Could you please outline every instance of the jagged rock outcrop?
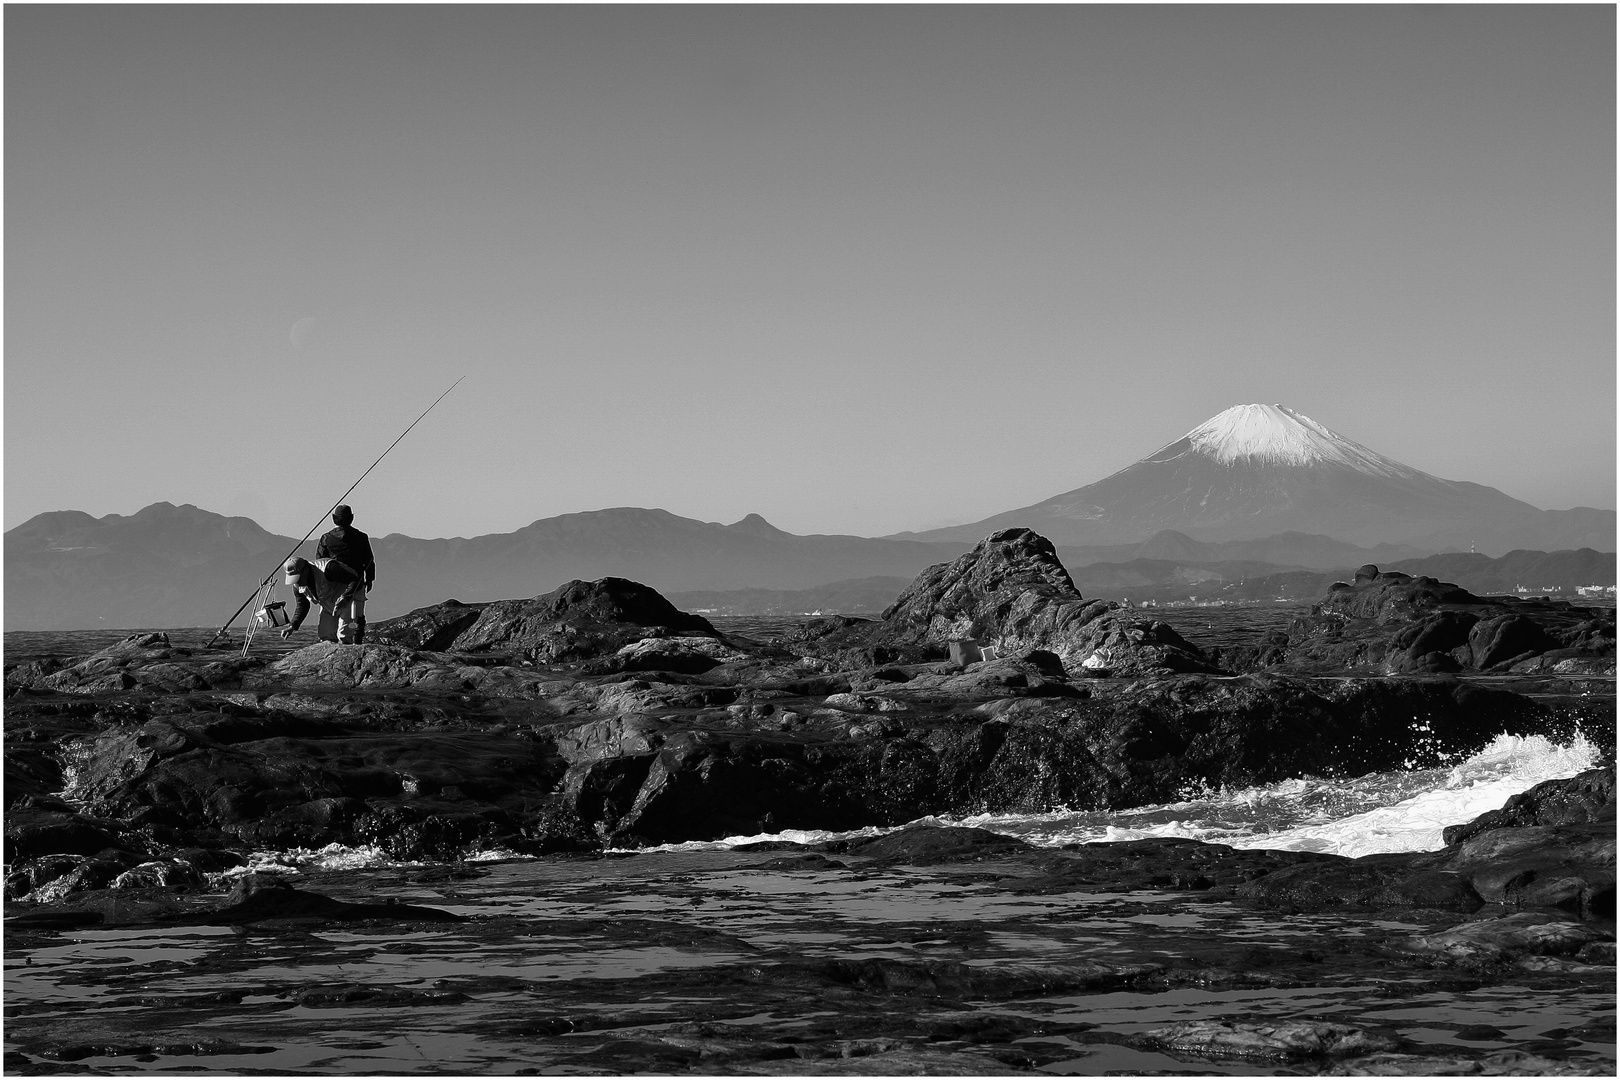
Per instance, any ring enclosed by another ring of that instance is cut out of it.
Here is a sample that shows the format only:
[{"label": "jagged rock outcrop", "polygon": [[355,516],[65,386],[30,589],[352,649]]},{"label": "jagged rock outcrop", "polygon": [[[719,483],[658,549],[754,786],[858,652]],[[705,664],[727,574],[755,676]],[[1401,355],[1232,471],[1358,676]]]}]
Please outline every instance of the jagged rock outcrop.
[{"label": "jagged rock outcrop", "polygon": [[896,649],[924,647],[944,648],[950,641],[967,638],[992,646],[998,655],[1016,655],[1038,650],[1054,653],[1071,672],[1134,674],[1214,671],[1201,652],[1164,623],[1124,618],[1114,602],[1082,598],[1049,541],[1025,528],[995,532],[959,559],[924,570],[883,615],[874,643]]}]

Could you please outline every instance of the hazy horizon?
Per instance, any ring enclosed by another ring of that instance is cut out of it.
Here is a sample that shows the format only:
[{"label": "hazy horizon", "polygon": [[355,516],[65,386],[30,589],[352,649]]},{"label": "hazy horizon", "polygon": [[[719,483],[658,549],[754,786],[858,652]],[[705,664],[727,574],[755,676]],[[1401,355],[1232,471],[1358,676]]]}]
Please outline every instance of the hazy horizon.
[{"label": "hazy horizon", "polygon": [[755,512],[787,532],[880,535],[968,523],[1104,479],[1236,403],[1281,403],[1380,453],[1442,478],[1485,484],[1544,509],[1615,508],[1615,10],[1599,6],[534,7],[16,5],[6,8],[6,529],[51,509],[128,515],[153,502],[189,503],[297,537],[458,376],[467,378],[350,497],[362,529],[427,538],[506,532],[557,514],[631,505],[727,524]]}]

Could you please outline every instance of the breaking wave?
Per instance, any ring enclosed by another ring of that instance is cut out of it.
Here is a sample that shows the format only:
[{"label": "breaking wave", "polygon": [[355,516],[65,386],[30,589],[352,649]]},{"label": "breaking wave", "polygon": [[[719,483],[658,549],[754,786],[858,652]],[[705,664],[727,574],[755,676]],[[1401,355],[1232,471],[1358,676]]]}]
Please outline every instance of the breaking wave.
[{"label": "breaking wave", "polygon": [[[1350,856],[1440,849],[1445,826],[1464,823],[1543,781],[1570,777],[1597,764],[1601,755],[1581,734],[1565,745],[1540,736],[1503,735],[1465,761],[1439,768],[1377,773],[1345,781],[1309,777],[1246,789],[1202,792],[1176,802],[1116,811],[1058,811],[1036,814],[989,813],[954,817],[927,817],[911,823],[979,827],[1046,847],[1158,837],[1179,837],[1239,847],[1302,850]],[[769,841],[808,843],[879,836],[895,829],[868,828],[847,832],[798,830],[661,846],[650,851],[716,850]]]}]

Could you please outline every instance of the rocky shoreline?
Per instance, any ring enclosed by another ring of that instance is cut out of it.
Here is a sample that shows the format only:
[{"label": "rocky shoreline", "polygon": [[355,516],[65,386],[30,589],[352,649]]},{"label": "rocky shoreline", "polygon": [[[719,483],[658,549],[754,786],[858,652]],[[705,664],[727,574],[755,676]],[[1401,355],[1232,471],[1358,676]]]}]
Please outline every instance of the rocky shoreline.
[{"label": "rocky shoreline", "polygon": [[[1480,598],[1435,580],[1364,571],[1333,588],[1313,612],[1258,649],[1205,651],[1166,625],[1079,595],[1044,538],[1010,529],[921,576],[880,619],[822,618],[775,636],[726,634],[633,581],[575,582],[538,598],[472,605],[450,601],[380,625],[363,647],[321,643],[247,656],[177,646],[162,635],[137,635],[89,656],[38,658],[6,666],[6,888],[8,930],[277,920],[413,920],[439,916],[263,886],[222,901],[217,882],[255,852],[371,844],[393,859],[453,864],[480,851],[553,859],[735,835],[901,825],[927,815],[1134,806],[1171,801],[1189,789],[1432,766],[1475,751],[1500,733],[1588,738],[1609,764],[1570,780],[1545,784],[1473,823],[1456,822],[1441,851],[1355,858],[1305,852],[1245,851],[1191,841],[1139,841],[1044,851],[976,830],[913,829],[873,842],[780,847],[772,866],[1014,859],[1022,893],[1167,891],[1197,903],[1230,902],[1283,917],[1326,911],[1348,918],[1412,911],[1434,925],[1402,946],[1404,962],[1583,980],[1615,964],[1614,613]],[[1189,1028],[1164,1045],[1221,1047],[1258,1035]],[[1355,1057],[1391,1050],[1368,1042]]]}]

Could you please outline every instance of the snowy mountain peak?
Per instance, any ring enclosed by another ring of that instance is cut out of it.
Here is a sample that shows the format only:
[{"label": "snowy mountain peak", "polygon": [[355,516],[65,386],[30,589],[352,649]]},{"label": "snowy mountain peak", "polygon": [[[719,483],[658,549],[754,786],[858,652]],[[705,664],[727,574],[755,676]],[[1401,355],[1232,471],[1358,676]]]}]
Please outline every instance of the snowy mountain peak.
[{"label": "snowy mountain peak", "polygon": [[1245,459],[1255,463],[1301,466],[1323,464],[1347,466],[1363,472],[1386,476],[1408,476],[1418,472],[1340,435],[1306,416],[1280,405],[1255,404],[1233,406],[1193,429],[1171,446],[1201,455],[1229,465]]}]

